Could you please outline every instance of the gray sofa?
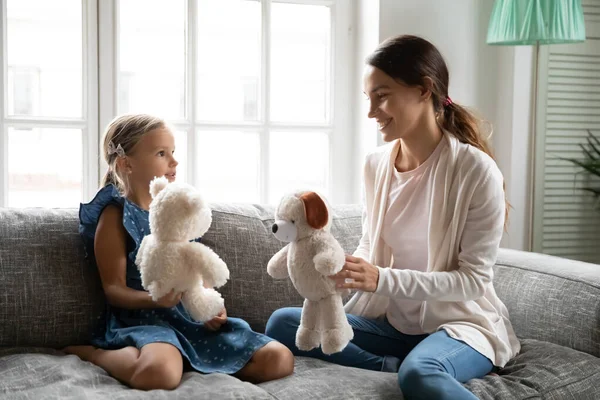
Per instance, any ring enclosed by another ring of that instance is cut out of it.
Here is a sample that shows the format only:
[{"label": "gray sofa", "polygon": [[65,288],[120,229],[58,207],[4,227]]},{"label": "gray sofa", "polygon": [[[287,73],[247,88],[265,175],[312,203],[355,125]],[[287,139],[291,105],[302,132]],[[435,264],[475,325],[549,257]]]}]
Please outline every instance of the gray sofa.
[{"label": "gray sofa", "polygon": [[[24,210],[0,209],[0,398],[19,399],[195,399],[205,398],[300,399],[402,399],[394,374],[348,368],[313,359],[297,358],[295,372],[291,377],[258,385],[247,384],[227,375],[205,375],[187,371],[177,390],[145,392],[130,389],[109,376],[100,368],[57,350],[66,345],[85,343],[89,332],[102,307],[103,297],[98,274],[86,263],[78,230],[77,210],[30,209]],[[495,270],[495,287],[508,308],[517,333],[522,342],[522,352],[498,373],[468,382],[466,386],[482,399],[600,399],[600,266],[546,256],[502,249]],[[203,240],[225,260],[231,270],[231,281],[222,289],[230,315],[245,318],[256,331],[262,331],[270,314],[279,307],[301,304],[301,300],[288,280],[275,281],[266,274],[267,261],[283,245],[270,234],[273,208],[253,205],[215,204],[213,213],[214,223]],[[355,205],[334,207],[333,232],[348,253],[357,246],[360,233],[360,209]]]}]

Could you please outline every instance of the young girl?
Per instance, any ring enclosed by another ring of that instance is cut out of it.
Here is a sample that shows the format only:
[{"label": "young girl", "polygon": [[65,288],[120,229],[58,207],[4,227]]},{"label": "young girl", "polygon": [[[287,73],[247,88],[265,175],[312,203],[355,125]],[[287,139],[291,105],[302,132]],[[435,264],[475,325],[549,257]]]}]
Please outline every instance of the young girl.
[{"label": "young girl", "polygon": [[202,373],[217,372],[231,374],[254,383],[281,378],[293,372],[293,355],[286,347],[264,335],[253,332],[245,321],[235,318],[228,318],[225,309],[213,319],[204,323],[195,323],[180,303],[181,293],[171,293],[154,303],[141,284],[141,278],[134,261],[142,238],[149,233],[148,211],[151,200],[149,184],[154,177],[164,176],[170,181],[175,181],[177,162],[174,157],[174,136],[162,120],[148,115],[126,115],[114,119],[108,126],[104,140],[104,155],[109,167],[101,189],[90,203],[80,205],[80,231],[89,258],[97,265],[107,302],[107,308],[97,331],[92,334],[92,346],[71,346],[64,350],[101,367],[117,379],[136,389],[175,389],[181,381],[184,364]]},{"label": "young girl", "polygon": [[430,42],[414,36],[399,36],[385,41],[368,57],[364,78],[364,90],[370,102],[369,118],[376,118],[386,144],[367,156],[364,171],[365,212],[363,216],[363,236],[353,256],[347,256],[344,268],[334,277],[340,287],[358,289],[345,307],[355,335],[353,341],[340,353],[325,357],[318,349],[305,352],[297,350],[293,340],[302,314],[299,308],[278,309],[268,321],[266,334],[286,344],[295,354],[312,356],[350,366],[398,373],[399,385],[406,399],[477,399],[461,383],[486,375],[496,367],[503,367],[521,348],[509,320],[507,309],[497,296],[492,282],[494,265],[506,217],[506,207],[502,176],[493,159],[475,118],[464,108],[453,102],[448,95],[449,74],[442,56]]}]

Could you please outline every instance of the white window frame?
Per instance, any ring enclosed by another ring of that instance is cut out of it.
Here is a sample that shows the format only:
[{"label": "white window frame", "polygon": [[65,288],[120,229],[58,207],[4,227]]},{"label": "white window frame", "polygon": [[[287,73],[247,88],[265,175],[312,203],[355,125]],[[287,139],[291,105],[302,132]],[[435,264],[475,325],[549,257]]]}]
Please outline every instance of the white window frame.
[{"label": "white window frame", "polygon": [[[281,131],[309,131],[328,132],[329,138],[330,164],[328,182],[330,201],[336,203],[354,203],[354,187],[356,183],[353,174],[352,145],[354,141],[350,123],[352,117],[350,95],[352,71],[346,66],[351,65],[351,25],[353,12],[351,0],[260,0],[262,7],[261,95],[259,120],[255,122],[245,122],[217,123],[196,121],[197,80],[195,75],[198,59],[196,38],[197,32],[197,1],[187,0],[187,47],[185,100],[186,104],[186,120],[169,121],[175,129],[187,132],[187,181],[197,187],[200,181],[197,172],[196,151],[198,131],[204,128],[221,129],[251,130],[260,132],[260,203],[267,203],[269,191],[269,132],[274,129]],[[270,72],[270,8],[273,1],[278,2],[327,6],[331,8],[331,34],[330,97],[329,124],[286,124],[269,122]],[[99,149],[103,128],[117,115],[118,61],[118,0],[103,0],[98,3],[99,87],[99,119],[97,147]],[[101,176],[108,167],[102,157],[98,157],[97,176]]]},{"label": "white window frame", "polygon": [[82,133],[82,187],[81,192],[82,198],[89,198],[98,190],[99,172],[95,160],[98,154],[98,75],[97,71],[98,55],[97,15],[98,5],[98,0],[82,0],[82,105],[82,118],[74,118],[14,117],[8,115],[7,104],[7,90],[8,86],[7,75],[7,0],[0,0],[0,42],[2,50],[0,57],[0,84],[3,94],[0,98],[0,154],[2,162],[0,166],[0,207],[6,207],[8,203],[8,127],[27,128],[69,128],[80,129]]}]

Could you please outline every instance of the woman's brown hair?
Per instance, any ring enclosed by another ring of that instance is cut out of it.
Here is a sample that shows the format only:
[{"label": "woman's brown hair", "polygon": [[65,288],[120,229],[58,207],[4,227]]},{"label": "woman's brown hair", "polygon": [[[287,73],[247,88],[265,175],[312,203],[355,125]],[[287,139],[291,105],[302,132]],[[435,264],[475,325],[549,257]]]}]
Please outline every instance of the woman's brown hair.
[{"label": "woman's brown hair", "polygon": [[[402,35],[392,37],[381,43],[371,55],[366,59],[366,63],[381,70],[392,78],[410,86],[420,86],[430,90],[434,109],[438,116],[437,120],[439,125],[462,142],[473,146],[484,152],[494,159],[487,137],[483,134],[481,121],[472,113],[464,107],[452,101],[448,95],[449,79],[449,72],[444,59],[436,47],[428,41],[420,37],[409,35]],[[505,214],[505,227],[508,217],[509,203],[506,201]]]}]

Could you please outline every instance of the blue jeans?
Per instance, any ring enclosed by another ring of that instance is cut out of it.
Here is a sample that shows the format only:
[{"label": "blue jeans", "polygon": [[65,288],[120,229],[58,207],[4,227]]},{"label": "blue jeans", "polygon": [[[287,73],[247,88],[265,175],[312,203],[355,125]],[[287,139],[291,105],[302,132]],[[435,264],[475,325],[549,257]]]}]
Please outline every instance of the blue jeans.
[{"label": "blue jeans", "polygon": [[371,319],[348,314],[348,320],[354,331],[354,338],[342,352],[329,355],[323,354],[319,348],[307,352],[298,350],[295,344],[295,335],[300,322],[301,308],[283,308],[274,312],[267,323],[265,334],[277,340],[288,347],[295,355],[313,357],[342,365],[372,370],[398,373],[398,382],[401,390],[406,399],[478,399],[461,384],[471,379],[482,377],[491,372],[494,367],[490,360],[463,342],[452,338],[443,330],[427,335],[406,335],[396,330],[385,318]]}]

